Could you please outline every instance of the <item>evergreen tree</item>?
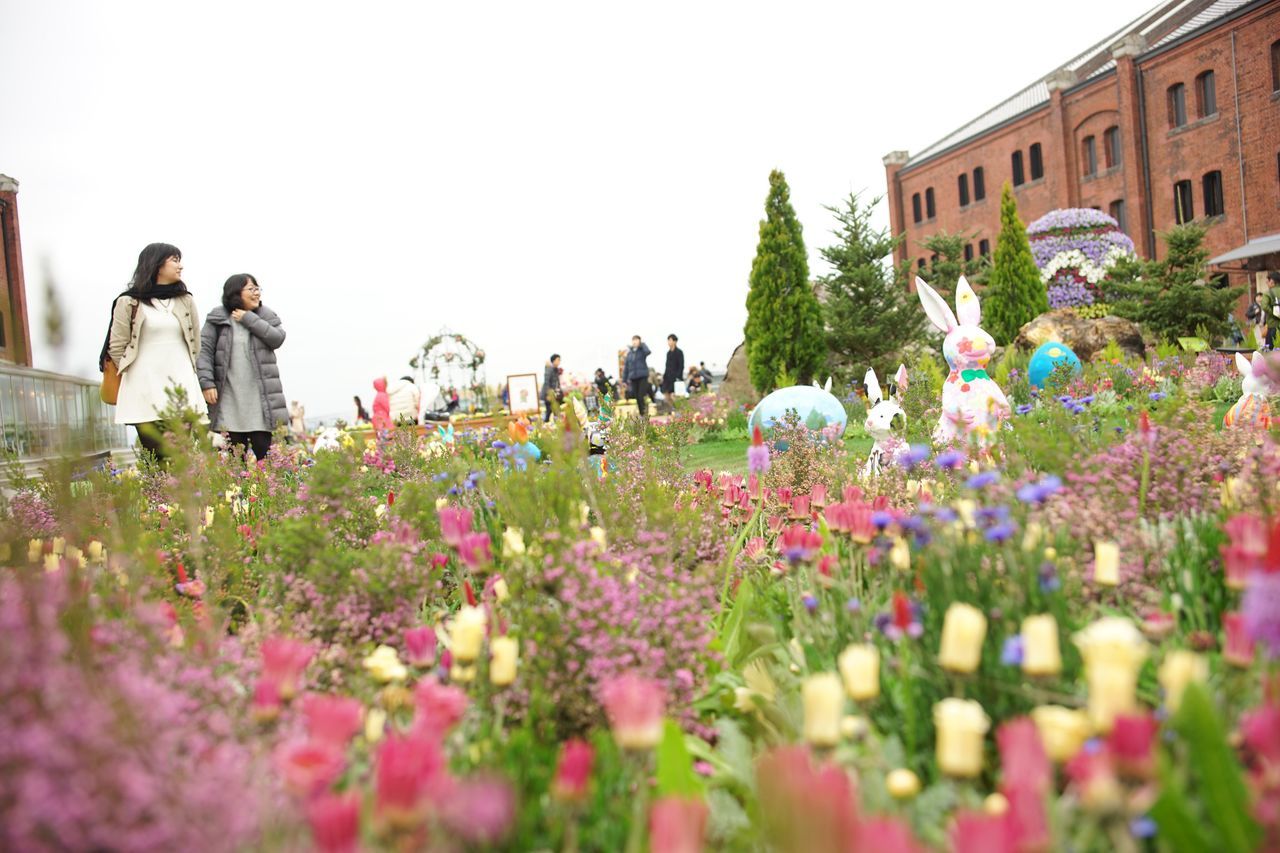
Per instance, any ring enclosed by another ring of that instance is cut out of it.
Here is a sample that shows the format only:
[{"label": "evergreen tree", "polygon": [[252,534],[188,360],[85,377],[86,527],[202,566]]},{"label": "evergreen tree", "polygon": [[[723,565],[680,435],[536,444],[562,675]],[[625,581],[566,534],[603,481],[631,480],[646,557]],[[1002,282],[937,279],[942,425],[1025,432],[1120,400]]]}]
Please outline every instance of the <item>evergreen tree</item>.
[{"label": "evergreen tree", "polygon": [[975,235],[939,231],[926,238],[921,244],[922,248],[931,254],[931,259],[925,268],[914,273],[931,285],[949,304],[953,304],[954,291],[960,275],[964,275],[971,285],[985,286],[990,267],[988,259],[981,256],[966,261],[963,256],[965,243],[970,243]]},{"label": "evergreen tree", "polygon": [[1209,281],[1207,262],[1210,253],[1203,245],[1208,226],[1198,221],[1176,226],[1159,235],[1166,245],[1166,257],[1162,260],[1125,260],[1114,266],[1104,289],[1112,313],[1144,325],[1166,342],[1207,332],[1211,346],[1228,332],[1230,314],[1245,288],[1220,286]]},{"label": "evergreen tree", "polygon": [[747,301],[748,316],[745,328],[745,348],[752,385],[762,394],[772,390],[783,373],[795,376],[800,383],[809,383],[823,363],[824,351],[821,309],[808,278],[807,256],[802,237],[802,229],[789,200],[789,189],[782,172],[774,169],[769,176],[770,189],[766,204],[766,218],[760,222],[757,252],[751,268]]},{"label": "evergreen tree", "polygon": [[983,299],[983,326],[998,344],[1008,344],[1015,339],[1021,327],[1049,309],[1046,288],[1043,284],[1029,244],[1025,226],[1018,215],[1016,202],[1010,184],[1006,182],[1003,189],[1001,204],[1001,230],[997,240],[992,267]]},{"label": "evergreen tree", "polygon": [[877,198],[864,205],[856,192],[844,200],[841,207],[826,207],[836,218],[838,225],[832,232],[839,241],[819,251],[835,271],[819,279],[829,354],[835,368],[857,372],[871,365],[882,375],[896,366],[897,353],[905,346],[921,338],[926,320],[917,300],[903,282],[897,281],[893,270],[884,263],[901,241],[886,230],[873,228],[870,221],[874,208],[883,199]]}]

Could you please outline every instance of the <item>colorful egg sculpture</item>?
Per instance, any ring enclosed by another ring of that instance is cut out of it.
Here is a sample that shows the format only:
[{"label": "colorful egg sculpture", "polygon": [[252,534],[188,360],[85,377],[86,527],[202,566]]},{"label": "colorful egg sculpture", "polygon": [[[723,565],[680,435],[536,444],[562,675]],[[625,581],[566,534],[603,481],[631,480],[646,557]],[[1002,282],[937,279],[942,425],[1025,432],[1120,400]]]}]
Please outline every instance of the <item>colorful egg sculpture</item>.
[{"label": "colorful egg sculpture", "polygon": [[847,424],[847,414],[841,402],[830,392],[814,385],[796,385],[775,390],[764,398],[753,410],[749,418],[751,428],[758,426],[765,432],[784,420],[788,411],[795,411],[800,421],[815,432],[825,432],[834,426],[834,439],[842,436]]},{"label": "colorful egg sculpture", "polygon": [[1074,352],[1065,344],[1055,341],[1049,341],[1042,344],[1034,351],[1028,366],[1028,382],[1035,388],[1043,388],[1044,383],[1053,371],[1061,364],[1069,364],[1074,375],[1079,375],[1082,370],[1081,362]]}]

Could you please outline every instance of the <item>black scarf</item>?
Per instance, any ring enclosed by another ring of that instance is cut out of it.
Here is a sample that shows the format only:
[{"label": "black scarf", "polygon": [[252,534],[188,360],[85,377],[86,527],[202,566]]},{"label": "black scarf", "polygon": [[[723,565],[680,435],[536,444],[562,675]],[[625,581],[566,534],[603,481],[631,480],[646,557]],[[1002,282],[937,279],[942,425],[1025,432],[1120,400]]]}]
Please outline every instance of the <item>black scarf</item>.
[{"label": "black scarf", "polygon": [[145,297],[140,294],[136,288],[130,288],[119,295],[113,300],[111,308],[111,319],[108,324],[108,329],[100,355],[99,364],[100,371],[104,371],[106,362],[109,358],[109,349],[111,326],[114,316],[114,312],[119,299],[123,297],[130,297],[149,304],[155,299],[170,299],[189,294],[184,282],[179,281],[171,285],[156,285]]}]

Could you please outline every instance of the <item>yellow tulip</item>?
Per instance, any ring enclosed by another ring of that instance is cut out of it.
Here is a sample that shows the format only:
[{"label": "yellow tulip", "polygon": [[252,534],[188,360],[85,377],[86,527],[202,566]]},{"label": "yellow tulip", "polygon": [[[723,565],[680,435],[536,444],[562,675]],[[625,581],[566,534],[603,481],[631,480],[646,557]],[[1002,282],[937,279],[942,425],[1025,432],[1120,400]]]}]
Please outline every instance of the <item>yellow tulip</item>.
[{"label": "yellow tulip", "polygon": [[864,701],[876,699],[880,693],[880,656],[877,648],[870,644],[851,644],[838,656],[838,666],[847,695],[855,701]]},{"label": "yellow tulip", "polygon": [[1025,674],[1031,676],[1053,676],[1061,673],[1062,665],[1059,646],[1058,629],[1054,615],[1044,614],[1026,617],[1022,624],[1023,651],[1022,668]]},{"label": "yellow tulip", "polygon": [[526,548],[521,529],[516,528],[507,528],[503,534],[503,557],[510,558],[525,554]]},{"label": "yellow tulip", "polygon": [[807,742],[814,746],[828,748],[839,743],[844,704],[844,692],[839,676],[833,673],[823,673],[810,676],[804,680],[802,691],[804,715],[804,735]]},{"label": "yellow tulip", "polygon": [[1006,797],[998,791],[987,796],[983,802],[983,809],[986,814],[997,817],[1005,814],[1009,808],[1009,803]]},{"label": "yellow tulip", "polygon": [[845,715],[841,721],[841,735],[846,739],[853,740],[863,738],[869,731],[870,727],[868,722],[865,717],[854,715]]},{"label": "yellow tulip", "polygon": [[1168,711],[1172,713],[1178,711],[1183,693],[1187,685],[1193,682],[1204,683],[1208,677],[1208,662],[1200,655],[1188,650],[1180,650],[1171,651],[1165,658],[1158,671],[1158,679],[1165,693],[1165,704]]},{"label": "yellow tulip", "polygon": [[591,540],[597,544],[601,550],[607,549],[607,541],[605,532],[602,527],[592,526],[589,531]]},{"label": "yellow tulip", "polygon": [[991,721],[977,701],[948,698],[935,704],[933,711],[936,734],[936,758],[939,768],[946,775],[963,778],[973,778],[980,774],[983,766],[983,741]]},{"label": "yellow tulip", "polygon": [[1136,689],[1138,674],[1149,653],[1149,646],[1139,630],[1129,620],[1118,617],[1104,617],[1075,634],[1073,638],[1084,660],[1090,721],[1096,730],[1104,734],[1110,732],[1116,715],[1137,712]]},{"label": "yellow tulip", "polygon": [[476,667],[473,665],[468,665],[456,662],[451,666],[450,673],[451,680],[461,683],[469,683],[475,680],[476,674]]},{"label": "yellow tulip", "polygon": [[463,606],[454,617],[450,628],[451,649],[454,659],[464,663],[470,663],[478,658],[485,634],[487,621],[485,611],[480,607]]},{"label": "yellow tulip", "polygon": [[52,553],[58,556],[62,556],[65,552],[66,545],[66,541],[64,537],[54,537],[52,540]]},{"label": "yellow tulip", "polygon": [[95,540],[89,543],[87,549],[87,554],[90,561],[96,564],[104,563],[106,554],[105,547],[101,541]]},{"label": "yellow tulip", "polygon": [[1093,580],[1096,585],[1115,587],[1119,582],[1119,563],[1120,555],[1118,545],[1113,542],[1104,541],[1095,543],[1095,564]]},{"label": "yellow tulip", "polygon": [[435,505],[437,510],[443,509],[448,506],[448,501],[446,497],[440,497],[436,499]]},{"label": "yellow tulip", "polygon": [[1037,706],[1031,713],[1031,717],[1036,726],[1049,758],[1059,764],[1067,762],[1077,754],[1090,734],[1089,720],[1085,712],[1056,705]]},{"label": "yellow tulip", "polygon": [[894,568],[902,571],[906,571],[910,569],[910,550],[905,538],[898,537],[895,540],[889,552],[889,557],[890,563]]},{"label": "yellow tulip", "polygon": [[364,725],[364,736],[367,743],[376,744],[383,738],[387,716],[386,712],[380,708],[371,708],[366,713]]},{"label": "yellow tulip", "polygon": [[43,543],[41,539],[30,539],[28,546],[28,563],[40,563],[43,559]]},{"label": "yellow tulip", "polygon": [[499,577],[493,584],[493,591],[498,602],[503,602],[507,600],[510,595],[508,586],[504,578]]},{"label": "yellow tulip", "polygon": [[371,674],[374,679],[384,683],[403,681],[408,675],[407,668],[399,661],[397,652],[393,647],[386,645],[379,645],[363,662],[364,668]]},{"label": "yellow tulip", "polygon": [[979,665],[987,626],[986,617],[976,608],[971,605],[957,602],[950,605],[945,615],[938,658],[940,666],[950,671],[966,674],[974,672]]},{"label": "yellow tulip", "polygon": [[489,669],[490,682],[496,686],[507,686],[514,682],[516,677],[518,653],[518,639],[504,636],[495,638],[491,641],[490,646],[491,659]]},{"label": "yellow tulip", "polygon": [[886,778],[886,786],[889,793],[894,799],[905,800],[913,798],[921,791],[921,783],[917,775],[909,769],[899,768],[890,772]]},{"label": "yellow tulip", "polygon": [[1023,551],[1029,553],[1035,550],[1043,539],[1044,532],[1041,523],[1036,521],[1031,521],[1026,524],[1022,541],[1022,547]]},{"label": "yellow tulip", "polygon": [[958,515],[960,521],[966,529],[974,529],[976,522],[976,511],[978,507],[976,501],[969,499],[962,499],[955,502],[954,507]]},{"label": "yellow tulip", "polygon": [[51,573],[59,571],[61,567],[61,559],[57,554],[51,553],[44,556],[44,568],[46,572]]}]

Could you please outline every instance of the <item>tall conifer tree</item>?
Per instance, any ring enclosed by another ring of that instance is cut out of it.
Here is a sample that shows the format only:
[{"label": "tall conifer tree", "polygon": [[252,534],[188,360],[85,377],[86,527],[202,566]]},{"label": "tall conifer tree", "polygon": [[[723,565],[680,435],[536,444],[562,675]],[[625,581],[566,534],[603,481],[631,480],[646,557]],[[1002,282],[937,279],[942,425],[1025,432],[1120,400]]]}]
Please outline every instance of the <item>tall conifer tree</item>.
[{"label": "tall conifer tree", "polygon": [[1009,344],[1015,339],[1021,327],[1049,309],[1046,286],[1042,283],[1029,243],[1025,226],[1018,215],[1017,206],[1010,184],[1006,182],[1003,189],[1001,204],[1001,230],[997,239],[993,263],[986,291],[982,296],[983,325],[999,345]]},{"label": "tall conifer tree", "polygon": [[765,393],[776,387],[780,376],[787,375],[802,383],[809,383],[822,365],[824,354],[823,328],[821,309],[808,278],[807,256],[802,236],[802,230],[789,199],[789,188],[782,172],[774,169],[769,176],[770,189],[766,204],[766,218],[760,222],[757,252],[751,268],[747,301],[748,316],[745,328],[745,347],[752,384],[758,392]]}]

